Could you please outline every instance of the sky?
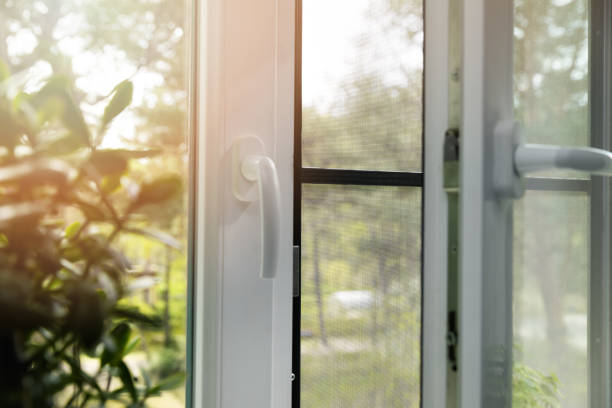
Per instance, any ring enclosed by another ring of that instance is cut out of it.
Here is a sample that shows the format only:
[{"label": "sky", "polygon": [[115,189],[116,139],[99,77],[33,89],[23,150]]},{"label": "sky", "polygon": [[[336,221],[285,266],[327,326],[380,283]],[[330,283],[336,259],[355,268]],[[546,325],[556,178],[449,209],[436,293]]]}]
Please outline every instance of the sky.
[{"label": "sky", "polygon": [[304,105],[311,105],[329,93],[329,87],[337,83],[350,68],[349,63],[355,41],[366,23],[364,14],[369,0],[303,0],[303,31],[302,42],[303,86],[302,92]]},{"label": "sky", "polygon": [[[368,69],[374,70],[384,82],[391,83],[401,81],[405,78],[399,71],[401,66],[416,70],[423,68],[422,44],[408,44],[404,33],[392,30],[382,33],[367,15],[372,12],[370,0],[303,0],[302,70],[303,68],[302,97],[304,106],[316,106],[324,110],[333,102],[337,94],[339,83],[355,74],[355,66],[365,63]],[[356,53],[356,43],[368,38],[375,46],[369,47],[365,59]]]}]

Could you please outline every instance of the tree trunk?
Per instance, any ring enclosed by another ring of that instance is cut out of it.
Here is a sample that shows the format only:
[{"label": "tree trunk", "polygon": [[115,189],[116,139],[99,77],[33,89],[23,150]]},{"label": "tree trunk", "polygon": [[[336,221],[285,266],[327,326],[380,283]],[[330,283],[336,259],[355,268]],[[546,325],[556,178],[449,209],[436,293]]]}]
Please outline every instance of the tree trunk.
[{"label": "tree trunk", "polygon": [[538,281],[542,295],[546,316],[546,326],[547,338],[552,344],[554,348],[557,352],[560,346],[564,342],[566,331],[565,324],[563,320],[563,298],[559,281],[560,279],[558,271],[552,269],[552,268],[544,266],[537,274]]},{"label": "tree trunk", "polygon": [[321,341],[324,346],[328,346],[324,317],[323,303],[322,299],[321,282],[320,262],[319,251],[318,234],[313,234],[313,254],[314,274],[315,292],[318,311],[318,315],[320,335]]},{"label": "tree trunk", "polygon": [[378,293],[377,289],[378,285],[378,277],[376,276],[373,280],[373,302],[371,311],[372,315],[372,323],[370,331],[371,342],[373,346],[376,346],[378,340],[377,336],[378,330]]},{"label": "tree trunk", "polygon": [[390,277],[386,270],[386,263],[387,259],[385,255],[381,254],[379,257],[379,272],[381,280],[381,289],[382,319],[382,327],[383,337],[390,325],[389,316],[391,312],[388,305],[387,298],[389,291],[390,281]]}]

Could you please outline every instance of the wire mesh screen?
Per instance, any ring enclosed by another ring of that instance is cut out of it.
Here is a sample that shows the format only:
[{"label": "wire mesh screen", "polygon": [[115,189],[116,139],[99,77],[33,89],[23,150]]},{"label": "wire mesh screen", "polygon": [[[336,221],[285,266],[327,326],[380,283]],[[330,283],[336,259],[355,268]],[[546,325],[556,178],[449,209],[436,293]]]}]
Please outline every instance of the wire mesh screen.
[{"label": "wire mesh screen", "polygon": [[305,167],[400,171],[421,171],[422,120],[423,35],[422,0],[303,0],[302,57],[302,99],[303,107],[302,124],[303,163]]},{"label": "wire mesh screen", "polygon": [[588,407],[588,362],[587,345],[589,250],[589,198],[586,193],[540,192],[527,192],[524,199],[516,203],[515,210],[514,271],[514,318],[515,360],[513,390],[514,406],[528,407],[532,406],[572,408]]},{"label": "wire mesh screen", "polygon": [[303,185],[301,357],[301,407],[306,408],[338,407],[347,408],[417,408],[420,402],[421,278],[421,188]]}]

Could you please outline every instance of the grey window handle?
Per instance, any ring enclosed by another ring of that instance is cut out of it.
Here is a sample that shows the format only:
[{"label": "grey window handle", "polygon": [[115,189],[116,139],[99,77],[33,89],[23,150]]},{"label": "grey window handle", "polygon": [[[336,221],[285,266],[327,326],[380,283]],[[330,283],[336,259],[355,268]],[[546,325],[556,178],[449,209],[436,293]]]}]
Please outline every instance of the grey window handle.
[{"label": "grey window handle", "polygon": [[521,144],[516,147],[514,154],[514,163],[515,171],[521,175],[538,171],[558,169],[567,169],[597,175],[612,176],[612,153],[601,149],[586,147],[566,147],[550,145],[528,144]]},{"label": "grey window handle", "polygon": [[513,121],[500,121],[496,127],[494,136],[493,155],[493,187],[499,198],[521,198],[524,192],[523,177],[528,174],[541,171],[560,169],[572,170],[593,175],[612,176],[612,153],[605,150],[588,147],[570,147],[551,145],[529,144],[523,143],[520,125]]}]

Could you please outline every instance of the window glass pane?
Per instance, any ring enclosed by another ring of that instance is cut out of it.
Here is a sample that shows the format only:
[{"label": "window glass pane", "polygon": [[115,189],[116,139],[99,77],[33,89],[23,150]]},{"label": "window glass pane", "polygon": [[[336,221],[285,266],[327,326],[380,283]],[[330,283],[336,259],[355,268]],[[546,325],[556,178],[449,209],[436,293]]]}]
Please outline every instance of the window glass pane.
[{"label": "window glass pane", "polygon": [[420,405],[421,274],[421,189],[400,187],[360,187],[304,185],[303,194],[302,257],[301,376],[301,403],[303,408],[335,407],[400,408],[416,408]]},{"label": "window glass pane", "polygon": [[587,193],[528,192],[522,200],[518,201],[515,208],[514,279],[514,328],[515,344],[514,407],[537,406],[559,406],[555,403],[546,402],[560,400],[563,408],[587,407],[587,315],[589,256],[588,236],[589,232],[589,199]]},{"label": "window glass pane", "polygon": [[422,0],[303,0],[302,122],[303,163],[305,167],[339,168],[399,171],[420,171],[422,166],[422,106],[423,44]]},{"label": "window glass pane", "polygon": [[[514,56],[515,64],[514,84],[515,88],[515,116],[523,124],[527,142],[534,143],[586,146],[590,144],[589,131],[589,34],[589,0],[545,0],[539,1],[515,0]],[[565,172],[548,172],[545,176],[568,176],[584,178],[589,177],[573,173]]]},{"label": "window glass pane", "polygon": [[[0,406],[141,406],[172,408],[184,406],[187,294],[187,151],[189,44],[188,11],[192,0],[93,0],[4,0],[0,2],[0,82],[9,76],[0,89],[0,172],[6,175],[15,164],[31,170],[54,163],[49,170],[37,173],[35,182],[25,177],[0,186],[0,203],[27,209],[45,208],[24,225],[20,217],[0,221],[0,303],[8,298],[2,289],[18,284],[30,303],[17,304],[17,316],[27,316],[32,309],[49,312],[25,337],[0,317],[0,354],[5,351],[7,325],[24,356],[34,356],[26,373],[9,390],[0,385]],[[20,403],[6,403],[21,386]],[[30,270],[27,274],[22,268],[26,263]]]},{"label": "window glass pane", "polygon": [[[515,205],[514,282],[514,309],[515,362],[513,384],[514,406],[560,406],[566,408],[587,406],[587,287],[589,271],[589,197],[585,193],[539,192],[531,191]],[[522,122],[527,143],[585,146],[590,144],[589,121],[589,0],[556,1],[548,0],[539,2],[516,0],[515,5],[515,67],[514,77],[516,118]],[[533,176],[587,178],[589,176],[568,171],[549,171]]]}]

